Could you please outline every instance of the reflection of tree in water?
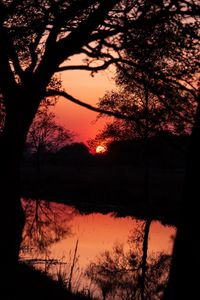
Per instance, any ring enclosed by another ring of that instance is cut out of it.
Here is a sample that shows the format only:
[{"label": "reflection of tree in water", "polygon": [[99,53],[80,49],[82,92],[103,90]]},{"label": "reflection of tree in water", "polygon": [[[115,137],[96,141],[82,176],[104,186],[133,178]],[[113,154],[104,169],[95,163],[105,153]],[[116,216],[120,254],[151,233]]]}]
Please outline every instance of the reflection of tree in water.
[{"label": "reflection of tree in water", "polygon": [[26,223],[25,228],[23,234],[23,241],[21,247],[23,253],[27,252],[34,255],[38,253],[48,254],[49,246],[57,242],[62,238],[71,233],[69,226],[66,225],[66,222],[71,220],[74,211],[66,210],[64,205],[51,202],[47,202],[43,200],[23,200],[23,205],[26,217]]},{"label": "reflection of tree in water", "polygon": [[[143,225],[139,224],[136,231],[133,232],[128,241],[129,248],[127,251],[124,246],[120,244],[115,245],[111,251],[106,251],[99,256],[96,260],[89,265],[86,271],[86,276],[99,287],[102,293],[103,299],[139,300],[144,299],[149,299],[154,300],[161,299],[163,294],[164,289],[167,282],[170,263],[170,255],[163,252],[153,253],[148,256],[145,266],[146,269],[145,274],[145,278],[143,278],[144,274],[144,251],[145,235],[144,231],[146,223],[145,221]],[[143,281],[144,283],[144,292],[143,289]]]}]

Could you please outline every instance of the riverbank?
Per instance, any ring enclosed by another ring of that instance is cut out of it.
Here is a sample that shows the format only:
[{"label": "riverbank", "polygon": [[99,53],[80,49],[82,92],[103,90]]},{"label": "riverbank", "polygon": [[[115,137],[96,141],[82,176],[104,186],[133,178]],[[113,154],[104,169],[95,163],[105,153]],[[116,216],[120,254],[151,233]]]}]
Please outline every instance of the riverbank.
[{"label": "riverbank", "polygon": [[[4,293],[1,295],[1,299],[10,300],[19,300],[32,299],[55,300],[91,300],[91,297],[78,292],[73,294],[73,293],[66,289],[66,285],[65,287],[62,281],[54,280],[50,277],[44,272],[34,269],[28,265],[24,263],[19,263],[18,270],[18,276],[13,283],[11,279],[11,285],[9,293],[9,298],[7,298],[8,294],[8,291],[6,291],[6,299],[5,296],[5,291],[3,292],[1,287],[0,291]],[[11,274],[12,277],[12,271]]]},{"label": "riverbank", "polygon": [[126,165],[92,166],[85,166],[65,167],[48,165],[41,167],[39,173],[36,168],[24,166],[21,173],[22,189],[22,196],[35,199],[38,198],[67,204],[76,206],[80,211],[85,213],[94,212],[100,212],[105,213],[114,211],[120,216],[129,215],[145,219],[148,217],[161,221],[168,224],[176,224],[177,214],[179,209],[184,177],[184,169],[172,169],[150,168],[148,171],[148,180],[144,169]]}]

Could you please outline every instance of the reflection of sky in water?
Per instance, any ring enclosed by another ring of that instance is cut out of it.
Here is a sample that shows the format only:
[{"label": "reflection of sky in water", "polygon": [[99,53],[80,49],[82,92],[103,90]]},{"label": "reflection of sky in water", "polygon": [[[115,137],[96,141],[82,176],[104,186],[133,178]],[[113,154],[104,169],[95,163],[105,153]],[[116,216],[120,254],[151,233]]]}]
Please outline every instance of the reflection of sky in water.
[{"label": "reflection of sky in water", "polygon": [[[61,257],[64,252],[71,249],[73,251],[77,238],[79,241],[78,252],[80,265],[83,266],[96,257],[97,255],[106,250],[111,250],[113,246],[118,243],[127,244],[127,241],[132,231],[134,235],[134,229],[138,226],[138,222],[134,218],[128,217],[118,218],[111,214],[102,215],[98,213],[86,215],[76,215],[71,222],[72,227],[71,227],[73,235],[64,239],[52,247],[52,252]],[[149,251],[164,251],[171,252],[172,246],[172,241],[171,236],[175,230],[171,227],[164,227],[158,222],[153,222],[151,226],[149,245]]]},{"label": "reflection of sky in water", "polygon": [[[35,201],[22,201],[27,217],[26,230],[24,230],[24,237],[30,228],[34,229],[31,238],[29,233],[24,241],[28,242],[28,249],[25,242],[23,248],[26,252],[21,252],[21,259],[34,259],[35,266],[44,270],[56,278],[62,278],[66,286],[74,291],[88,290],[97,299],[102,299],[103,286],[112,285],[108,293],[110,293],[107,299],[120,300],[123,293],[130,293],[130,287],[132,291],[136,291],[140,290],[141,267],[143,232],[144,221],[138,221],[131,217],[116,217],[114,213],[104,214],[99,213],[81,214],[73,207],[62,204],[41,202],[37,206]],[[156,292],[160,281],[164,280],[161,285],[165,284],[169,268],[169,264],[160,264],[158,260],[159,256],[151,256],[152,253],[164,252],[170,254],[172,250],[173,242],[172,236],[175,236],[175,228],[162,225],[158,222],[153,221],[150,228],[147,263],[149,263],[147,270],[149,276],[144,283],[148,285],[148,292],[152,293],[152,299],[162,299],[162,292]],[[121,268],[128,268],[126,272],[120,273],[121,269],[116,273],[111,273],[111,278],[108,272],[105,278],[105,272],[99,271],[103,264],[101,253],[109,250],[111,261],[114,259],[114,263],[109,266],[107,270],[120,266],[122,261],[127,262]],[[120,245],[122,243],[125,251],[120,252],[119,260],[115,260],[116,256],[113,250],[114,246]],[[48,245],[48,251],[41,254],[35,253],[35,245],[42,245]],[[141,236],[137,250],[134,238]],[[74,258],[74,255],[77,242],[78,241],[77,253]],[[39,244],[34,242],[39,235]],[[42,261],[40,260],[48,258],[48,263]],[[57,238],[57,234],[60,239],[56,242],[52,242]],[[91,278],[93,270],[96,275]],[[30,252],[30,244],[34,250]],[[155,266],[160,266],[158,272]],[[54,265],[52,259],[57,261]],[[85,275],[86,270],[89,277]],[[75,258],[75,264],[72,263]],[[121,273],[122,277],[118,278]],[[156,272],[152,273],[154,269]]]},{"label": "reflection of sky in water", "polygon": [[[80,268],[84,268],[89,262],[94,260],[96,256],[106,250],[111,250],[116,243],[121,243],[127,246],[127,241],[131,234],[133,235],[136,228],[140,223],[140,222],[133,218],[129,217],[115,217],[112,213],[103,215],[99,213],[94,213],[86,215],[81,215],[78,211],[71,207],[63,204],[52,203],[49,215],[51,219],[51,213],[55,217],[57,210],[59,214],[58,222],[61,221],[61,226],[68,228],[70,228],[71,234],[67,235],[58,242],[50,246],[51,258],[65,258],[66,261],[69,258],[70,252],[73,254],[77,239],[79,241],[77,254],[79,258],[79,264]],[[172,246],[172,241],[171,236],[175,234],[175,228],[161,225],[159,222],[153,222],[150,229],[149,248],[149,252],[165,251],[171,254]]]}]

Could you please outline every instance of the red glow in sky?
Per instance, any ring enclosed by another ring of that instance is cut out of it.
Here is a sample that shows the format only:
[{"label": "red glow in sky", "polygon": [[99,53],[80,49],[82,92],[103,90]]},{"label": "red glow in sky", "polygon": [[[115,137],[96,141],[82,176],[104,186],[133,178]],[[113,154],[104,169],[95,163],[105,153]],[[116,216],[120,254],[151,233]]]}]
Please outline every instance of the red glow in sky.
[{"label": "red glow in sky", "polygon": [[[62,77],[62,82],[64,89],[65,87],[66,92],[81,100],[90,104],[96,106],[98,99],[104,95],[106,91],[111,90],[115,88],[114,80],[112,79],[113,75],[112,70],[101,71],[97,73],[93,78],[89,71],[79,71],[75,70],[71,71],[63,72]],[[56,106],[55,111],[59,123],[72,131],[78,135],[74,138],[78,141],[86,143],[88,139],[94,137],[97,133],[98,129],[102,129],[107,119],[101,119],[96,122],[94,122],[98,114],[87,109],[79,106],[61,97]],[[74,64],[80,64],[80,57],[73,59]]]}]

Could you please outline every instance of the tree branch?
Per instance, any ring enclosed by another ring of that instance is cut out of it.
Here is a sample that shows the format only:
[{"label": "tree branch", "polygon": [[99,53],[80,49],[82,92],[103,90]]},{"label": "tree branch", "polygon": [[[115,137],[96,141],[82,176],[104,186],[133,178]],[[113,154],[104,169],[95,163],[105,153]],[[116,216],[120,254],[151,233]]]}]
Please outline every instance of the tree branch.
[{"label": "tree branch", "polygon": [[88,109],[95,112],[103,114],[120,119],[121,119],[138,122],[144,127],[144,123],[143,125],[141,121],[137,116],[127,116],[117,112],[114,112],[98,108],[75,98],[69,94],[64,91],[60,91],[51,89],[48,89],[45,96],[61,96],[72,102]]},{"label": "tree branch", "polygon": [[[99,6],[71,32],[67,36],[62,38],[56,42],[54,32],[50,33],[50,36],[52,33],[53,39],[49,38],[46,44],[46,50],[40,63],[35,71],[35,75],[36,81],[41,83],[44,87],[49,81],[53,74],[57,69],[66,59],[75,54],[78,54],[82,52],[82,47],[87,44],[89,40],[92,33],[96,30],[106,17],[109,12],[119,0],[111,0],[107,1],[105,0],[101,0]],[[53,30],[58,31],[55,27]],[[96,1],[92,2],[96,4]],[[54,26],[58,26],[57,24]]]},{"label": "tree branch", "polygon": [[[178,88],[183,90],[191,94],[194,98],[196,100],[198,95],[197,94],[197,89],[193,90],[189,88],[185,85],[181,83],[181,82],[177,80],[172,78],[172,76],[170,77],[160,72],[161,73],[157,74],[148,68],[149,69],[144,69],[144,67],[141,67],[132,61],[130,60],[125,59],[121,58],[123,59],[117,63],[117,67],[128,75],[126,68],[123,64],[134,68],[139,71],[145,72],[145,71],[149,73],[150,77],[154,78],[157,80],[161,80],[166,83],[169,84],[171,84],[177,87]],[[134,77],[134,81],[135,79],[138,83],[142,83],[142,82],[139,78]],[[132,74],[131,75],[132,77]]]},{"label": "tree branch", "polygon": [[107,69],[108,66],[117,62],[119,60],[113,59],[108,61],[107,61],[102,64],[103,65],[98,66],[94,66],[94,67],[87,65],[77,65],[63,66],[58,68],[57,72],[61,72],[71,70],[84,70],[94,72],[98,72],[98,71]]},{"label": "tree branch", "polygon": [[16,74],[19,75],[20,79],[23,81],[25,73],[22,68],[20,64],[19,58],[17,54],[11,41],[9,39],[8,44],[10,49],[9,50],[11,59],[12,59],[13,64]]},{"label": "tree branch", "polygon": [[1,65],[0,72],[0,85],[2,94],[5,95],[3,91],[8,92],[12,94],[12,88],[14,91],[17,85],[15,81],[14,75],[11,69],[11,67],[9,63],[9,58],[6,47],[8,46],[7,38],[5,33],[3,29],[0,29],[0,45],[1,43],[0,50],[0,67]]},{"label": "tree branch", "polygon": [[[66,37],[57,42],[57,50],[59,54],[59,59],[61,62],[71,55],[71,49],[73,49],[73,53],[75,53],[79,49],[85,44],[90,41],[91,35],[91,34],[105,18],[107,14],[118,1],[119,0],[109,0],[109,2],[105,0],[100,2],[100,4],[98,8],[85,20]],[[69,51],[66,51],[67,47],[69,47]],[[79,39],[77,39],[77,36],[79,36]],[[68,46],[71,45],[71,47]],[[111,33],[112,35],[112,30]]]}]

